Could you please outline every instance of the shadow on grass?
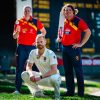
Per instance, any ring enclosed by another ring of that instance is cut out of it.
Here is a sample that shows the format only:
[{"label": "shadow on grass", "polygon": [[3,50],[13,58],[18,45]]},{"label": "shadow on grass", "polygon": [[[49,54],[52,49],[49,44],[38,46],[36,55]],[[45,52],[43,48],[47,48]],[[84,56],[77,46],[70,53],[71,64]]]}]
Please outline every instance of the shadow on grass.
[{"label": "shadow on grass", "polygon": [[[86,94],[84,97],[78,97],[76,93],[74,97],[72,97],[62,96],[64,93],[64,91],[61,91],[61,96],[61,100],[100,100],[100,97],[95,96]],[[13,92],[15,88],[14,83],[9,82],[5,81],[1,81],[0,79],[0,92],[3,93],[3,92],[8,93],[12,93]],[[22,89],[21,93],[24,94],[30,94],[29,90],[26,86],[22,86],[22,87],[21,91]],[[44,93],[46,95],[50,97],[52,97],[53,94],[54,96],[54,91],[49,90],[45,90]]]},{"label": "shadow on grass", "polygon": [[[96,83],[85,83],[85,87],[91,87],[100,88],[100,84]],[[65,81],[62,81],[61,87],[66,87]],[[76,86],[77,86],[76,82],[75,85]]]},{"label": "shadow on grass", "polygon": [[98,97],[91,95],[85,95],[84,97],[80,97],[76,96],[70,97],[69,96],[63,97],[61,95],[61,100],[100,100],[100,97]]},{"label": "shadow on grass", "polygon": [[[10,93],[14,92],[15,88],[15,86],[14,82],[15,76],[11,76],[13,75],[5,77],[0,77],[0,93]],[[95,96],[87,94],[86,93],[84,97],[78,97],[76,93],[74,97],[72,97],[62,96],[64,93],[64,91],[61,91],[61,96],[61,100],[100,100],[100,97]],[[22,85],[21,93],[24,94],[30,94],[30,92],[28,88],[26,86]],[[100,88],[100,85],[95,83],[85,83],[85,87],[95,87]],[[52,97],[54,95],[54,91],[49,90],[45,90],[44,93],[46,95],[50,97]],[[66,81],[62,81],[61,87],[66,87],[65,82]]]}]

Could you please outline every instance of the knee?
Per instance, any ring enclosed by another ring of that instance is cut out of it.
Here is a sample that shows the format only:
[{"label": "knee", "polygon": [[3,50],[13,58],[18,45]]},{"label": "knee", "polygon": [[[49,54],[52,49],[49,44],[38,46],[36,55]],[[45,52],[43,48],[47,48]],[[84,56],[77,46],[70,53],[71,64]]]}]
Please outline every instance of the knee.
[{"label": "knee", "polygon": [[53,85],[58,85],[58,87],[61,83],[61,77],[57,77],[59,78],[54,78],[50,79],[53,81],[51,82],[55,84]]},{"label": "knee", "polygon": [[25,81],[25,80],[29,79],[29,75],[27,71],[23,71],[21,74],[21,78]]}]

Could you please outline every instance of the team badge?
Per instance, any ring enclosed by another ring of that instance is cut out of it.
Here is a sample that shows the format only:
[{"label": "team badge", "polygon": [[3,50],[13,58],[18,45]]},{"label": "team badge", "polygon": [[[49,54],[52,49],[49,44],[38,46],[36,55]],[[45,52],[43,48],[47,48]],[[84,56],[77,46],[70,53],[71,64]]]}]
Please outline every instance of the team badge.
[{"label": "team badge", "polygon": [[75,58],[78,62],[80,58],[81,57],[77,56]]},{"label": "team badge", "polygon": [[53,56],[54,59],[56,59],[56,56]]},{"label": "team badge", "polygon": [[44,62],[46,62],[46,57],[44,57]]},{"label": "team badge", "polygon": [[37,59],[39,59],[39,56],[37,54]]},{"label": "team badge", "polygon": [[23,34],[24,32],[25,34],[28,29],[27,28],[23,28],[22,30]]}]

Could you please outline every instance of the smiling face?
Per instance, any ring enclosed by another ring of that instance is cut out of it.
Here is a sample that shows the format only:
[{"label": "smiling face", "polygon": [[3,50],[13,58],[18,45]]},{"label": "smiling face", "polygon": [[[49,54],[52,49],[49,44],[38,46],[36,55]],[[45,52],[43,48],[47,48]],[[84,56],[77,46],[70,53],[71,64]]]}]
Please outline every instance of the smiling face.
[{"label": "smiling face", "polygon": [[66,19],[71,20],[75,15],[75,8],[70,4],[65,4],[67,5],[63,6],[61,11],[65,17]]},{"label": "smiling face", "polygon": [[71,7],[65,7],[64,12],[64,14],[67,20],[68,19],[69,20],[73,18],[75,14],[74,13],[74,12]]}]

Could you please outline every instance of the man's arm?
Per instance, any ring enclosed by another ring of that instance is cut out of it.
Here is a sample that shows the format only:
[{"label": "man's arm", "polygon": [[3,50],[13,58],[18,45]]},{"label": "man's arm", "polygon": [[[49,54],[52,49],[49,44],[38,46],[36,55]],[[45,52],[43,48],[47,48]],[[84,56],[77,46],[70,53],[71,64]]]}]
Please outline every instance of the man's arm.
[{"label": "man's arm", "polygon": [[43,75],[34,79],[35,81],[33,82],[36,82],[42,79],[50,76],[57,73],[57,64],[53,64],[52,66],[51,64],[51,70],[46,73]]},{"label": "man's arm", "polygon": [[35,77],[32,72],[32,68],[33,64],[28,62],[27,61],[26,70],[27,71],[28,71],[30,78],[31,81],[34,82],[35,82]]},{"label": "man's arm", "polygon": [[45,78],[57,73],[57,64],[53,64],[52,66],[51,64],[51,70],[46,73],[43,75],[42,74],[42,78]]},{"label": "man's arm", "polygon": [[32,72],[32,68],[33,64],[28,62],[27,63],[26,68],[26,72],[27,70],[30,76],[33,76]]}]

